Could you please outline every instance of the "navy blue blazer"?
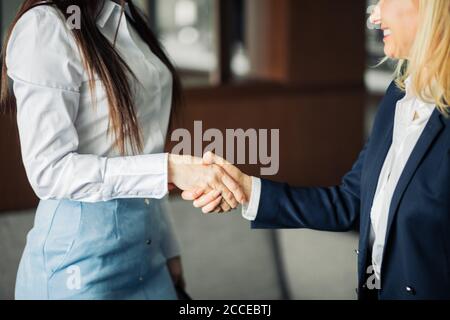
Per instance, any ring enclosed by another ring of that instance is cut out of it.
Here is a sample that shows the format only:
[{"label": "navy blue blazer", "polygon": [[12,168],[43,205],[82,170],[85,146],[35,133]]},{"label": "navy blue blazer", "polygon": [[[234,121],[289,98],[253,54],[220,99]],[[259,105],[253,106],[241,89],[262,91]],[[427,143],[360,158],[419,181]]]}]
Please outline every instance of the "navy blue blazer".
[{"label": "navy blue blazer", "polygon": [[[425,128],[400,178],[391,202],[382,267],[381,289],[378,298],[383,299],[450,299],[450,120],[442,115],[436,108]],[[368,248],[370,229],[370,213],[380,173],[389,149],[392,143],[394,118],[396,103],[405,96],[392,82],[378,109],[372,133],[351,170],[343,178],[339,186],[327,187],[292,187],[286,184],[262,180],[261,198],[256,221],[252,222],[252,228],[304,228],[327,231],[345,231],[356,230],[360,231],[358,262],[358,299],[368,298],[367,279],[367,268],[371,259]]]}]

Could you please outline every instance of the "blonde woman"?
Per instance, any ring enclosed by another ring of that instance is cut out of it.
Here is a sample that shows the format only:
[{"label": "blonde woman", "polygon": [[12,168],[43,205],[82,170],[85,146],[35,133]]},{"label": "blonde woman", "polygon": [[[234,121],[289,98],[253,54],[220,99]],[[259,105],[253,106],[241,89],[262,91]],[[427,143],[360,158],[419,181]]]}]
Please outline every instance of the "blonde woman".
[{"label": "blonde woman", "polygon": [[[450,0],[381,0],[377,5],[371,18],[373,22],[380,25],[384,36],[386,56],[399,61],[396,79],[389,87],[379,108],[371,135],[351,171],[344,176],[341,185],[330,187],[306,187],[294,188],[287,185],[249,177],[214,155],[208,154],[204,161],[220,163],[243,188],[249,201],[244,208],[244,217],[251,220],[253,228],[305,228],[333,231],[359,230],[360,236],[358,255],[359,283],[358,294],[360,299],[450,299],[450,121],[449,117],[450,81]],[[195,194],[186,191],[183,196],[187,199],[197,198],[195,205],[207,212],[212,211],[214,196],[206,192],[198,198],[200,191]],[[236,187],[231,180],[228,184],[231,189]]]}]

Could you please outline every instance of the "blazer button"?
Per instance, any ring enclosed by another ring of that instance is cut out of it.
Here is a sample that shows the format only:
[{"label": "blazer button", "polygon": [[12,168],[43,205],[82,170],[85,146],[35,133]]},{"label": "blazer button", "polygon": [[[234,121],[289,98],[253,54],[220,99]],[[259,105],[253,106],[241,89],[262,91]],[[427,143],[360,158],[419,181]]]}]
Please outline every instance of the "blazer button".
[{"label": "blazer button", "polygon": [[144,201],[146,205],[150,205],[150,200],[149,199],[145,199]]},{"label": "blazer button", "polygon": [[152,240],[148,239],[150,240],[147,240],[146,244],[149,245],[153,244],[152,243]]},{"label": "blazer button", "polygon": [[415,295],[416,293],[414,288],[409,286],[405,286],[407,287],[405,288],[408,293],[412,295]]}]

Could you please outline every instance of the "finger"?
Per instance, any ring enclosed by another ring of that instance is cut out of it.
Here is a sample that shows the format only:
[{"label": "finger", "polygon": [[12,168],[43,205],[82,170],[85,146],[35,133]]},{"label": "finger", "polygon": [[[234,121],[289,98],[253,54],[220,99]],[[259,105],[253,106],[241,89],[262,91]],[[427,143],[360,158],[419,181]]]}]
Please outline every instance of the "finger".
[{"label": "finger", "polygon": [[238,204],[238,203],[233,194],[229,189],[225,189],[222,193],[222,196],[225,201],[226,201],[230,208],[234,209],[237,208]]},{"label": "finger", "polygon": [[210,185],[211,189],[213,189],[219,191],[223,200],[227,203],[227,206],[222,206],[223,211],[229,211],[233,206],[237,208],[237,201],[235,200],[233,195],[220,180],[222,179],[220,177],[219,180],[214,182]]},{"label": "finger", "polygon": [[222,207],[219,207],[215,209],[214,212],[215,213],[222,213],[223,212],[221,208]]},{"label": "finger", "polygon": [[226,173],[223,174],[217,177],[216,180],[212,180],[210,183],[210,186],[212,189],[220,191],[223,199],[227,202],[228,206],[222,206],[222,209],[227,212],[231,210],[231,208],[235,209],[238,205],[238,202],[235,198],[233,194],[226,186],[222,181],[222,177],[226,175]]},{"label": "finger", "polygon": [[231,207],[223,198],[220,206],[223,212],[227,212],[231,211],[232,208]]},{"label": "finger", "polygon": [[234,198],[237,201],[241,204],[246,203],[247,200],[245,196],[245,193],[240,185],[233,179],[229,176],[225,174],[222,178],[222,181],[227,188],[232,194]]},{"label": "finger", "polygon": [[206,164],[211,164],[226,165],[230,165],[232,164],[223,158],[209,151],[210,152],[206,152],[203,157],[203,163]]},{"label": "finger", "polygon": [[[194,207],[198,208],[202,208],[214,201],[218,198],[221,198],[221,192],[217,190],[214,190],[200,197],[193,202]],[[214,209],[216,208],[215,206]]]},{"label": "finger", "polygon": [[203,157],[203,164],[208,165],[214,164],[214,162],[213,153],[209,151],[210,152],[205,153]]},{"label": "finger", "polygon": [[203,206],[202,211],[205,215],[206,214],[213,212],[220,204],[222,200],[222,197],[218,197],[218,198],[204,207]]},{"label": "finger", "polygon": [[182,197],[183,199],[188,201],[192,201],[197,199],[204,194],[204,190],[200,189],[195,189],[197,190],[189,190],[185,191],[182,193]]},{"label": "finger", "polygon": [[183,191],[181,195],[183,200],[191,201],[195,200],[194,193],[195,192],[189,191]]}]

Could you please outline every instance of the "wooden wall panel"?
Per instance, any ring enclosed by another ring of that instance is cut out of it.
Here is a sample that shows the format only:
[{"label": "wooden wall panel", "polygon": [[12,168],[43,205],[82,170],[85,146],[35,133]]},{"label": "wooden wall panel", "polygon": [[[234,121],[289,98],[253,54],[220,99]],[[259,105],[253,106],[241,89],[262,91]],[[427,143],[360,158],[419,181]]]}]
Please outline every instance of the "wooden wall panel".
[{"label": "wooden wall panel", "polygon": [[357,0],[336,1],[322,0],[249,0],[248,7],[248,27],[249,51],[252,63],[252,77],[273,80],[293,85],[304,86],[341,86],[358,84],[362,83],[365,66],[365,1]]}]

